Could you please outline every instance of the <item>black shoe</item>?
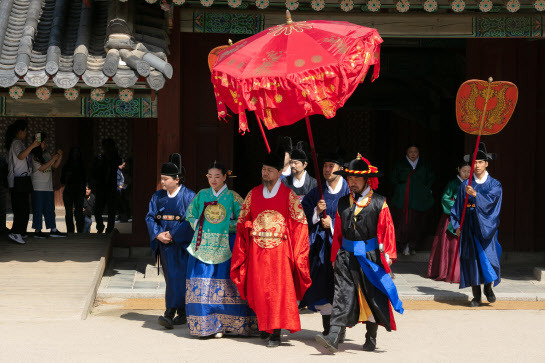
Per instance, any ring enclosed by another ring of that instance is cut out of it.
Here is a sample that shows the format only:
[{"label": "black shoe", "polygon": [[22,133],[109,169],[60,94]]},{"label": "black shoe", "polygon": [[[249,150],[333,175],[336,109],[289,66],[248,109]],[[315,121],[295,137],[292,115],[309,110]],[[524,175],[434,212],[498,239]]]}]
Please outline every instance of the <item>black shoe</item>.
[{"label": "black shoe", "polygon": [[58,230],[56,231],[51,231],[49,235],[50,237],[57,238],[66,238],[67,236],[67,234],[59,231]]},{"label": "black shoe", "polygon": [[324,331],[322,333],[323,336],[325,336],[329,334],[330,328],[330,319],[331,315],[322,315],[322,319]]},{"label": "black shoe", "polygon": [[267,343],[267,347],[270,348],[272,348],[280,346],[281,340],[281,329],[275,329],[269,339]]},{"label": "black shoe", "polygon": [[325,348],[332,353],[336,353],[338,350],[339,338],[341,327],[339,326],[331,326],[329,334],[326,337],[320,334],[315,337],[316,341]]},{"label": "black shoe", "polygon": [[366,326],[367,331],[365,336],[366,340],[363,346],[363,350],[366,351],[374,351],[376,348],[376,339],[378,327],[378,323],[372,323],[368,322],[367,321]]},{"label": "black shoe", "polygon": [[183,315],[178,315],[171,321],[173,321],[173,325],[182,325],[187,323],[187,318],[185,314]]},{"label": "black shoe", "polygon": [[470,307],[477,307],[481,305],[481,290],[480,285],[476,286],[472,286],[472,288],[473,298],[470,303]]},{"label": "black shoe", "polygon": [[341,344],[345,342],[346,331],[346,327],[341,327],[341,329],[339,333],[339,344]]},{"label": "black shoe", "polygon": [[173,324],[176,325],[182,325],[187,323],[187,319],[185,311],[185,309],[181,308],[183,309],[177,309],[177,315],[173,320]]},{"label": "black shoe", "polygon": [[167,329],[173,329],[173,319],[169,317],[165,316],[160,316],[158,319],[158,324],[166,328]]},{"label": "black shoe", "polygon": [[39,239],[46,239],[50,236],[49,235],[40,231],[38,232],[34,232],[34,236],[32,237]]},{"label": "black shoe", "polygon": [[263,339],[269,339],[272,335],[273,334],[266,332],[268,331],[260,331],[260,338]]},{"label": "black shoe", "polygon": [[492,289],[492,283],[489,283],[484,285],[484,293],[489,303],[493,303],[497,300],[496,299],[495,295]]}]

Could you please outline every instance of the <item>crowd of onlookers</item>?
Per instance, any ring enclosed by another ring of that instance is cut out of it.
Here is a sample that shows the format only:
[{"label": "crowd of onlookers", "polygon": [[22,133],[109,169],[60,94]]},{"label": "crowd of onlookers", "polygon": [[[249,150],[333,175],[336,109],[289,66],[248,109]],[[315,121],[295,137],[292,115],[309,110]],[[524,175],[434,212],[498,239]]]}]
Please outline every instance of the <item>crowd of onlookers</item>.
[{"label": "crowd of onlookers", "polygon": [[[6,158],[0,161],[0,229],[7,231],[6,225],[7,193],[9,189],[13,217],[13,224],[8,236],[13,241],[24,245],[27,235],[27,229],[32,206],[32,226],[34,238],[66,237],[67,233],[90,233],[94,215],[97,233],[108,233],[113,230],[117,212],[121,221],[129,221],[130,211],[127,195],[127,185],[123,171],[126,167],[126,162],[120,158],[115,142],[111,139],[102,140],[102,152],[94,160],[91,171],[88,175],[85,159],[80,148],[76,146],[71,148],[67,159],[59,148],[53,155],[47,151],[48,135],[44,132],[38,132],[32,136],[33,143],[25,146],[28,130],[27,123],[23,120],[17,120],[9,126],[6,132],[5,144],[7,152]],[[60,180],[64,188],[62,197],[65,210],[66,232],[59,231],[56,224],[53,173],[60,169],[61,175]],[[103,214],[107,210],[107,227],[104,223]],[[45,228],[48,234],[42,229],[45,221]]]}]

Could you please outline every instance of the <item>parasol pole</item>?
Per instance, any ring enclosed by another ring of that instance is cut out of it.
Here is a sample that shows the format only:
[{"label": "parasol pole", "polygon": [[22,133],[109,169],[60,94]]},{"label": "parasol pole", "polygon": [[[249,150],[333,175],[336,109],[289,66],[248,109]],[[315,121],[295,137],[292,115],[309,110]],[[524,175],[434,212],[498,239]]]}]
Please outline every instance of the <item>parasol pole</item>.
[{"label": "parasol pole", "polygon": [[268,153],[272,152],[266,136],[264,130],[261,119],[256,114],[256,118],[265,143]]},{"label": "parasol pole", "polygon": [[[306,125],[308,134],[309,142],[313,159],[315,177],[317,181],[319,194],[320,195],[320,199],[323,199],[323,193],[321,181],[321,177],[319,171],[319,167],[317,159],[313,137],[309,118],[308,116],[305,116]],[[324,212],[324,218],[326,215],[324,210]]]},{"label": "parasol pole", "polygon": [[[491,94],[491,85],[493,81],[493,77],[489,77],[484,106],[477,138],[475,147],[472,159],[470,176],[468,180],[468,186],[471,186],[474,170],[475,163],[483,127],[486,116],[488,102],[490,98]],[[469,196],[466,191],[464,203],[464,207],[461,218],[460,223],[460,235],[457,239],[456,249],[457,253],[455,255],[451,270],[450,280],[453,281],[454,273],[456,265],[458,262],[460,243],[467,206]]]}]

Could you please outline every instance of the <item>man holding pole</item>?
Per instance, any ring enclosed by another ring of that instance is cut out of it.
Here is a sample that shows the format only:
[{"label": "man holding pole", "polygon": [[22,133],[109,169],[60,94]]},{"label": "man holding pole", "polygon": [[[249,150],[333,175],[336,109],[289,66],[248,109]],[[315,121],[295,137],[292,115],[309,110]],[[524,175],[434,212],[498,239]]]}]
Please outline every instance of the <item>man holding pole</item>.
[{"label": "man holding pole", "polygon": [[[499,181],[491,177],[487,171],[488,161],[495,159],[495,154],[487,153],[485,144],[481,142],[476,156],[471,186],[468,185],[468,180],[464,181],[461,186],[455,203],[451,211],[451,217],[452,225],[460,239],[460,289],[471,286],[473,295],[470,306],[476,307],[481,305],[481,284],[484,284],[484,293],[489,303],[495,302],[496,298],[492,290],[492,283],[496,286],[500,281],[500,265],[501,247],[498,240],[499,217],[502,199],[502,187]],[[467,208],[462,230],[460,226],[467,193]],[[471,155],[466,155],[465,160],[470,161]]]}]

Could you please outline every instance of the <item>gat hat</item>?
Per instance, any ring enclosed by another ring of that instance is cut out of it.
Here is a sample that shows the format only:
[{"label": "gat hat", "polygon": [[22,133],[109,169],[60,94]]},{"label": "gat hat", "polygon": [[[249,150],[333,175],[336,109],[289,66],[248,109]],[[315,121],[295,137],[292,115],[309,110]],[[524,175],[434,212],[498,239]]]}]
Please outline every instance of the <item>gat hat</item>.
[{"label": "gat hat", "polygon": [[378,167],[372,166],[368,160],[362,157],[362,155],[358,153],[356,158],[345,165],[343,169],[333,173],[344,177],[353,176],[359,176],[368,178],[368,183],[372,189],[378,188],[378,177],[382,177],[383,173],[378,171]]},{"label": "gat hat", "polygon": [[170,176],[174,178],[180,178],[181,181],[183,181],[183,177],[185,173],[185,171],[182,165],[182,159],[180,154],[176,153],[170,155],[168,162],[162,165],[160,173],[161,175]]},{"label": "gat hat", "polygon": [[[479,145],[477,153],[476,160],[481,160],[486,161],[495,160],[497,155],[494,153],[487,153],[486,147],[484,142],[480,142]],[[467,162],[471,162],[473,156],[472,154],[468,154],[464,156],[464,161]]]},{"label": "gat hat", "polygon": [[304,149],[305,145],[304,141],[299,141],[296,146],[291,152],[291,159],[300,161],[304,163],[304,162],[308,162],[308,159],[307,154]]}]

